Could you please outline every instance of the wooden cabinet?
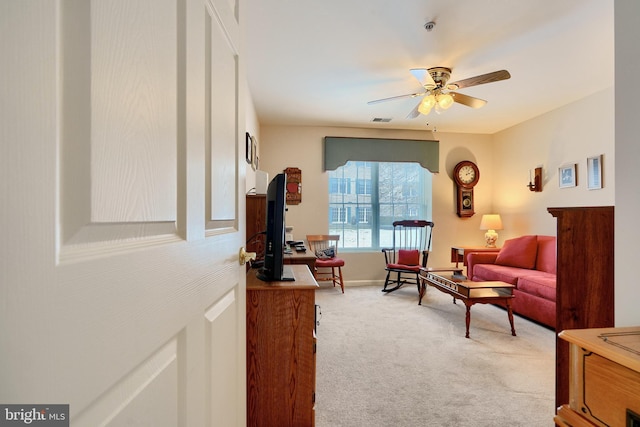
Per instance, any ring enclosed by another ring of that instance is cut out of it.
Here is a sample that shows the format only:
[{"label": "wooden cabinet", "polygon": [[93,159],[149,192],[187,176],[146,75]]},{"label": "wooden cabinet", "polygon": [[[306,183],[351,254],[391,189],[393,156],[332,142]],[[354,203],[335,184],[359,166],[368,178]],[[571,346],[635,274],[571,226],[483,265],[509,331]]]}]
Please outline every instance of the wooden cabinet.
[{"label": "wooden cabinet", "polygon": [[315,291],[318,286],[306,264],[291,265],[295,280],[292,282],[263,282],[256,278],[254,269],[247,272],[246,321],[247,381],[247,425],[264,427],[313,426],[314,422],[316,364],[315,355],[316,347],[315,328]]},{"label": "wooden cabinet", "polygon": [[265,245],[266,236],[258,233],[266,231],[266,195],[246,195],[246,248],[247,252],[256,252],[259,260],[263,258]]},{"label": "wooden cabinet", "polygon": [[[556,306],[557,319],[556,332],[571,329],[596,328],[612,327],[614,323],[614,207],[584,207],[548,208],[549,213],[557,219],[557,273]],[[568,402],[569,394],[569,344],[556,336],[556,407]]]},{"label": "wooden cabinet", "polygon": [[640,424],[640,327],[627,327],[623,328],[598,328],[563,331],[558,335],[570,345],[569,399],[560,407],[554,420],[558,426],[586,427],[595,426],[636,426]]}]

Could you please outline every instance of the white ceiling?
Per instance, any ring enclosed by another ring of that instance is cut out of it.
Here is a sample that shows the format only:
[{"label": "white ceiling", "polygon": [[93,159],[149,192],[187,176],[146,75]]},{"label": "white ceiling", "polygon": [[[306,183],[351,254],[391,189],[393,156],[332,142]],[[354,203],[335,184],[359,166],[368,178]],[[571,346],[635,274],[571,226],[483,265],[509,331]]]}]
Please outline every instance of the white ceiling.
[{"label": "white ceiling", "polygon": [[[613,0],[253,0],[247,0],[247,78],[260,124],[364,127],[398,129],[427,129],[447,132],[484,133],[491,134],[579,99],[613,85],[614,45],[613,16]],[[465,94],[489,101],[481,110],[456,104],[441,114],[432,113],[413,119],[405,119],[420,99],[412,97],[368,106],[367,101],[421,91],[421,86],[409,72],[410,68],[427,68],[442,66],[452,68],[451,82],[503,69],[511,73],[511,79],[458,90]],[[436,27],[429,33],[423,26],[430,21],[435,21]],[[373,118],[392,118],[390,123],[373,123]]]}]

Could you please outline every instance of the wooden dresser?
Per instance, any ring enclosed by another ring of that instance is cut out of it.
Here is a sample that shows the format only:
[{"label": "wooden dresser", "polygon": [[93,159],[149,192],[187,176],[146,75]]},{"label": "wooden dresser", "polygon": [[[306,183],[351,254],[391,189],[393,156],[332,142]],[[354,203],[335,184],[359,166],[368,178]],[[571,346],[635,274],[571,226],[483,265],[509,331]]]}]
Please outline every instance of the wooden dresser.
[{"label": "wooden dresser", "polygon": [[640,327],[626,327],[624,328],[599,328],[562,331],[559,336],[570,344],[569,400],[559,408],[554,420],[558,426],[586,427],[597,426],[640,426]]},{"label": "wooden dresser", "polygon": [[306,264],[291,265],[296,281],[290,282],[264,282],[256,278],[256,270],[250,270],[247,274],[246,323],[247,383],[247,425],[264,427],[313,426],[315,421],[316,338],[315,333],[315,291],[318,286]]}]

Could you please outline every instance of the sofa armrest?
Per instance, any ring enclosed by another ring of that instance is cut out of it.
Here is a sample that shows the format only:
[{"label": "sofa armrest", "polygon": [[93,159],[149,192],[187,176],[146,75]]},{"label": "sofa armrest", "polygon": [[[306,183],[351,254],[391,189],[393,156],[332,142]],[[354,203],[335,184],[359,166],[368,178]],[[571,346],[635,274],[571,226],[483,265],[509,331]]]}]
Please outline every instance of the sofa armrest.
[{"label": "sofa armrest", "polygon": [[468,280],[473,280],[473,271],[474,265],[479,264],[494,264],[497,258],[498,254],[497,252],[471,252],[467,254],[467,272]]}]

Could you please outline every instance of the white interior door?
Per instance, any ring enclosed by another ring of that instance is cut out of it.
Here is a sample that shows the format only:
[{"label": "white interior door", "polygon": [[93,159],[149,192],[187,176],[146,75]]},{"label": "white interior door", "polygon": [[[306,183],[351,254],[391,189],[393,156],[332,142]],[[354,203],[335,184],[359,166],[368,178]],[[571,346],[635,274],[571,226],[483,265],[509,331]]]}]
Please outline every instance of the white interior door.
[{"label": "white interior door", "polygon": [[31,0],[0,2],[0,53],[3,63],[0,85],[0,184],[2,237],[0,257],[0,402],[23,404],[69,404],[71,425],[164,426],[245,425],[245,297],[244,268],[238,264],[238,249],[244,244],[244,154],[244,114],[239,92],[244,78],[240,58],[238,0]]}]

